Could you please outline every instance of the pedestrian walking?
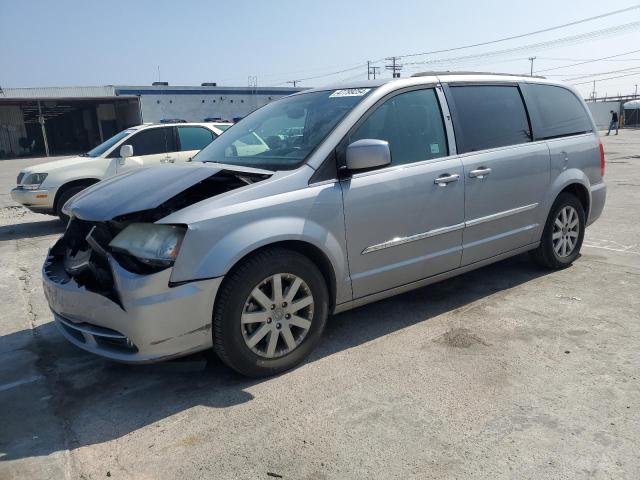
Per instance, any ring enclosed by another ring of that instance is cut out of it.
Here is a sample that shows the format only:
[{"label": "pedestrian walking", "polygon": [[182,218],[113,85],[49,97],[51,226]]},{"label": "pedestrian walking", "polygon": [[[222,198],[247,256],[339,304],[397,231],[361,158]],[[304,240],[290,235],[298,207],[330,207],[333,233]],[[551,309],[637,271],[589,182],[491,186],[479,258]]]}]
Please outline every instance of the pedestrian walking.
[{"label": "pedestrian walking", "polygon": [[613,127],[616,131],[615,135],[618,135],[619,122],[618,119],[618,114],[612,110],[610,111],[611,115],[611,119],[610,122],[609,129],[606,135],[609,136],[612,129]]}]

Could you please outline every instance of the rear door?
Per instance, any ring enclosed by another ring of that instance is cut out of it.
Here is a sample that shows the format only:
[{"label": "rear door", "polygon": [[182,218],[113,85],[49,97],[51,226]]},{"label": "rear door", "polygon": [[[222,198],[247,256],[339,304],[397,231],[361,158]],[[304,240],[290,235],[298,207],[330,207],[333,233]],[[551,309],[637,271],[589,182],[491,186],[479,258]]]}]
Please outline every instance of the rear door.
[{"label": "rear door", "polygon": [[531,126],[519,86],[515,84],[481,85],[450,85],[445,89],[454,125],[457,145],[464,171],[465,195],[465,227],[463,237],[462,265],[466,265],[510,251],[534,242],[539,223],[538,216],[549,181],[550,171],[549,152],[545,142],[532,142]]},{"label": "rear door", "polygon": [[186,162],[215,139],[215,134],[210,130],[204,127],[198,126],[176,126],[177,132],[178,151],[169,155],[170,162]]},{"label": "rear door", "polygon": [[124,165],[117,165],[117,173],[133,168],[158,165],[168,162],[168,152],[175,150],[175,140],[173,132],[173,127],[156,127],[145,129],[137,133],[128,139],[125,143],[133,146],[133,156],[125,160]]},{"label": "rear door", "polygon": [[461,160],[449,154],[449,147],[438,97],[433,87],[398,93],[378,104],[354,129],[343,145],[362,139],[385,140],[389,142],[392,159],[391,165],[377,170],[355,173],[349,178],[341,181],[343,196],[349,265],[354,299],[406,284],[458,267],[460,263],[464,209],[464,185]]}]

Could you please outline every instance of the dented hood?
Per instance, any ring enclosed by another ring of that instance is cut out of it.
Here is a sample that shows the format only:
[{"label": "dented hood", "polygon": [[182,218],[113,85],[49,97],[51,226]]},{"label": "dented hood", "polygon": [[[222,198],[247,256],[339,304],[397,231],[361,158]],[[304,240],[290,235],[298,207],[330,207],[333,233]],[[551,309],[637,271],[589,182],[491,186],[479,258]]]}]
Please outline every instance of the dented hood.
[{"label": "dented hood", "polygon": [[240,173],[251,174],[274,174],[269,171],[210,163],[190,163],[182,165],[165,165],[154,167],[135,169],[100,182],[84,190],[72,198],[66,205],[66,210],[72,212],[73,216],[80,219],[94,221],[106,221],[122,215],[138,212],[155,208],[192,186],[224,170]]}]

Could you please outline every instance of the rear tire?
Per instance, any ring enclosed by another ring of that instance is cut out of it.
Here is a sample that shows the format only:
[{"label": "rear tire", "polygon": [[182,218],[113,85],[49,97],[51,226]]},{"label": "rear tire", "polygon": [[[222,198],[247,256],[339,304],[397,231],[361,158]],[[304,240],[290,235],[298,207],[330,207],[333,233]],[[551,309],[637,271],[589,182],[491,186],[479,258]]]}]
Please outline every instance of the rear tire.
[{"label": "rear tire", "polygon": [[62,208],[68,200],[81,191],[88,187],[86,186],[74,186],[64,190],[60,195],[57,201],[56,210],[56,214],[63,223],[67,224],[69,220],[68,216],[62,212]]},{"label": "rear tire", "polygon": [[561,269],[570,266],[579,256],[584,236],[586,220],[583,205],[575,196],[569,193],[563,192],[558,196],[551,209],[545,225],[540,244],[537,249],[531,252],[532,258],[541,266],[552,269]]},{"label": "rear tire", "polygon": [[271,376],[290,369],[301,363],[318,344],[327,320],[329,305],[328,290],[323,276],[315,264],[302,254],[281,248],[269,248],[250,256],[228,274],[223,283],[217,297],[213,315],[213,342],[215,351],[223,362],[241,374],[252,377]]}]

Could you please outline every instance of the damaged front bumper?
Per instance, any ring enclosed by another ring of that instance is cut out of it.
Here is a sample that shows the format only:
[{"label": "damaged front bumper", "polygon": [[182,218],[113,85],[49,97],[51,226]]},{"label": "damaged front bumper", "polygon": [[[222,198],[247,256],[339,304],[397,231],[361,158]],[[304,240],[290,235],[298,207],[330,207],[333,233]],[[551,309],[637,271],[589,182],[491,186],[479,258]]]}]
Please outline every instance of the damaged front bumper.
[{"label": "damaged front bumper", "polygon": [[65,338],[80,348],[113,360],[131,363],[147,363],[185,355],[210,348],[212,344],[211,320],[215,297],[223,277],[170,286],[171,268],[145,275],[133,273],[121,267],[112,256],[108,256],[108,265],[113,281],[113,296],[91,290],[66,274],[63,257],[50,252],[42,270],[44,291],[57,325]]}]

